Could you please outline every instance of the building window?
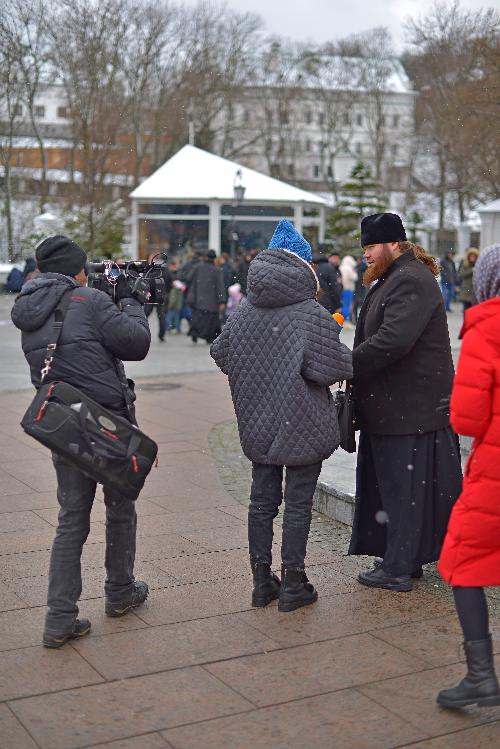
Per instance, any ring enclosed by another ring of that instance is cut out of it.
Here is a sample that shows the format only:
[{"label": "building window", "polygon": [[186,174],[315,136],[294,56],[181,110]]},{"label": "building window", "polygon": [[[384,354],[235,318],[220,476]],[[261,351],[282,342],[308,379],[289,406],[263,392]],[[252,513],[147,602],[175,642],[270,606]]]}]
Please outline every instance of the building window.
[{"label": "building window", "polygon": [[350,125],[350,117],[348,113],[345,113],[343,116],[343,124],[346,126]]},{"label": "building window", "polygon": [[319,113],[318,118],[318,124],[321,126],[323,126],[325,121],[325,117],[324,113]]},{"label": "building window", "polygon": [[293,177],[295,173],[295,171],[294,164],[288,164],[288,175],[291,177]]},{"label": "building window", "polygon": [[306,124],[311,124],[312,120],[312,114],[310,110],[306,110],[305,115],[305,120]]},{"label": "building window", "polygon": [[289,116],[288,112],[285,111],[280,113],[280,120],[281,124],[287,125],[289,122]]},{"label": "building window", "polygon": [[393,127],[398,129],[400,121],[400,116],[398,115],[394,115],[393,118]]},{"label": "building window", "polygon": [[228,138],[227,141],[227,148],[232,151],[234,148],[234,141],[232,138]]},{"label": "building window", "polygon": [[306,152],[310,152],[312,147],[312,144],[310,139],[306,139],[305,142],[305,150]]},{"label": "building window", "polygon": [[357,123],[357,125],[361,127],[363,124],[363,116],[359,114],[358,114],[356,119]]},{"label": "building window", "polygon": [[245,108],[242,112],[242,119],[244,123],[247,123],[249,119],[249,111],[246,109]]},{"label": "building window", "polygon": [[392,154],[395,156],[397,156],[399,152],[399,145],[397,144],[393,144],[392,147]]},{"label": "building window", "polygon": [[14,116],[21,117],[23,114],[23,109],[21,104],[16,104],[14,107],[13,112]]},{"label": "building window", "polygon": [[362,145],[360,142],[356,142],[355,145],[355,153],[357,154],[361,154],[362,152]]},{"label": "building window", "polygon": [[320,169],[319,165],[314,165],[313,170],[313,177],[317,179],[320,175]]},{"label": "building window", "polygon": [[385,127],[386,123],[386,119],[385,115],[381,115],[380,118],[380,125],[383,127]]},{"label": "building window", "polygon": [[45,106],[40,105],[36,105],[38,106],[35,106],[35,117],[40,118],[40,119],[45,117]]},{"label": "building window", "polygon": [[271,166],[271,176],[276,178],[280,178],[280,165],[277,163],[272,163]]},{"label": "building window", "polygon": [[333,173],[332,166],[330,165],[328,165],[327,170],[327,177],[331,179],[332,177],[333,179]]},{"label": "building window", "polygon": [[63,118],[63,119],[67,118],[67,107],[63,106],[59,106],[58,108],[57,106],[57,117],[59,118]]}]

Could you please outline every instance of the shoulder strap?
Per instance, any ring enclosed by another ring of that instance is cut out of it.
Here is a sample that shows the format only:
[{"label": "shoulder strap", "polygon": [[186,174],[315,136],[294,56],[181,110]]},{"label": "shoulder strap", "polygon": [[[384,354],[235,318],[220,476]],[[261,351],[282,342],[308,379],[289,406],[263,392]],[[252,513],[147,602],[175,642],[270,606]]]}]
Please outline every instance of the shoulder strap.
[{"label": "shoulder strap", "polygon": [[44,362],[44,366],[41,370],[41,382],[42,384],[50,371],[53,362],[54,354],[58,344],[62,330],[65,315],[71,300],[71,295],[75,288],[71,288],[64,292],[55,310],[53,323],[47,346]]}]

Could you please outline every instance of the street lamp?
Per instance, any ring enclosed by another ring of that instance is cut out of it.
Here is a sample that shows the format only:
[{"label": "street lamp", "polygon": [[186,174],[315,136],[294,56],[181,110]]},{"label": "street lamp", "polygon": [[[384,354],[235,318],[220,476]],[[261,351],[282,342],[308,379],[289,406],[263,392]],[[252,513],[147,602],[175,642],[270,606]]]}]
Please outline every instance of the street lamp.
[{"label": "street lamp", "polygon": [[242,169],[237,169],[233,182],[233,203],[232,205],[233,209],[230,233],[230,254],[231,260],[234,260],[237,243],[239,239],[236,229],[235,216],[235,210],[239,203],[243,202],[246,189],[242,182]]}]

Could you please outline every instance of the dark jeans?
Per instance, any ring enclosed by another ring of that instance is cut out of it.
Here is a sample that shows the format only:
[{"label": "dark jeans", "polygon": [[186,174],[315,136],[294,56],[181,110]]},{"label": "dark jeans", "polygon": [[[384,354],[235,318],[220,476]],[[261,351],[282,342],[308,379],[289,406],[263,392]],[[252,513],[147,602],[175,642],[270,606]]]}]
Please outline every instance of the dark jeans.
[{"label": "dark jeans", "polygon": [[454,284],[450,283],[441,282],[441,288],[445,304],[446,310],[450,311],[451,307],[450,306],[454,298],[454,292],[455,288]]},{"label": "dark jeans", "polygon": [[[311,519],[313,497],[322,463],[319,462],[311,465],[287,467],[285,482],[282,548],[281,547],[282,565],[287,568],[303,570]],[[260,562],[272,563],[273,519],[277,516],[283,497],[283,466],[268,465],[253,463],[253,475],[248,518],[249,549],[251,562]]]},{"label": "dark jeans", "polygon": [[[57,476],[58,488],[57,494],[60,507],[56,535],[53,543],[49,570],[48,609],[45,625],[46,633],[54,635],[62,634],[72,629],[78,614],[77,602],[82,592],[81,561],[82,549],[90,530],[90,516],[96,492],[96,482],[53,453],[53,460]],[[114,603],[122,601],[133,590],[137,519],[134,502],[123,498],[115,492],[104,488],[104,497],[106,508],[106,544],[105,565],[106,571],[105,592],[107,599]]]},{"label": "dark jeans", "polygon": [[158,325],[159,323],[158,335],[160,339],[163,339],[166,331],[166,311],[165,306],[161,305],[153,305],[149,304],[144,306],[144,309],[147,319],[151,314],[154,308],[155,309],[158,317]]}]

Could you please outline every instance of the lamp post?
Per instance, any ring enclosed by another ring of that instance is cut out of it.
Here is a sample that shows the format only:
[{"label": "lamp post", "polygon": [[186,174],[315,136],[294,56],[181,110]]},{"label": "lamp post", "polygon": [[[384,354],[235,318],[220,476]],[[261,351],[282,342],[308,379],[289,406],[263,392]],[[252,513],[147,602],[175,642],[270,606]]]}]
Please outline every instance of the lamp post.
[{"label": "lamp post", "polygon": [[237,169],[233,182],[233,201],[232,205],[233,209],[230,231],[230,256],[232,261],[234,261],[237,242],[239,238],[236,230],[235,215],[235,210],[238,205],[243,202],[246,189],[242,182],[242,169]]}]

